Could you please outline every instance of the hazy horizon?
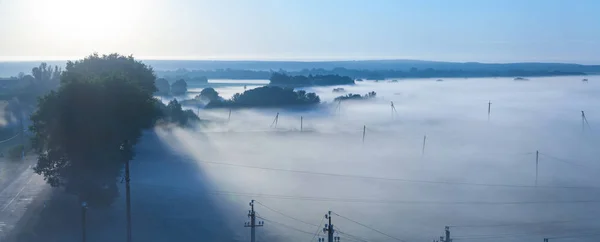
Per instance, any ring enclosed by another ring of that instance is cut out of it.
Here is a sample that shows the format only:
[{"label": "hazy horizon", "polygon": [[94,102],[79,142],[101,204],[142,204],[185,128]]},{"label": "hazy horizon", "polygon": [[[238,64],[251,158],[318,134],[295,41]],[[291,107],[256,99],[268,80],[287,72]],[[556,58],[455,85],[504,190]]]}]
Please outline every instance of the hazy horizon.
[{"label": "hazy horizon", "polygon": [[[374,0],[369,2],[357,0],[345,1],[337,0],[324,2],[315,0],[301,1],[242,0],[216,1],[200,0],[149,1],[133,0],[59,0],[53,1],[31,0],[2,0],[0,4],[0,28],[0,35],[7,36],[0,44],[0,60],[65,59],[84,56],[94,52],[131,54],[142,59],[204,59],[320,60],[365,59],[410,59],[458,62],[470,61],[492,63],[533,62],[551,62],[591,64],[600,62],[600,32],[594,30],[600,1],[582,0],[574,4],[561,0],[503,1],[484,1],[465,0],[449,2],[437,0],[429,2],[413,1]],[[110,18],[106,18],[106,12],[110,12]]]}]

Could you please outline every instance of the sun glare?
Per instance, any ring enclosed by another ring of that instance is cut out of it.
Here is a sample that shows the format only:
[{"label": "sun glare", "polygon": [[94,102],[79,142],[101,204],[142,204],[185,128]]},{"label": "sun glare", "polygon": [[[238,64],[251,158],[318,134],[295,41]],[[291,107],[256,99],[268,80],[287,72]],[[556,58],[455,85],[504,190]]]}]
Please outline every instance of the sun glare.
[{"label": "sun glare", "polygon": [[83,46],[96,46],[93,48],[98,48],[98,46],[109,46],[126,39],[136,27],[139,21],[139,16],[143,11],[144,4],[141,1],[133,0],[55,0],[53,1],[38,1],[37,4],[42,5],[34,9],[35,14],[34,17],[40,25],[40,31],[44,31],[56,41],[65,42],[76,42]]}]

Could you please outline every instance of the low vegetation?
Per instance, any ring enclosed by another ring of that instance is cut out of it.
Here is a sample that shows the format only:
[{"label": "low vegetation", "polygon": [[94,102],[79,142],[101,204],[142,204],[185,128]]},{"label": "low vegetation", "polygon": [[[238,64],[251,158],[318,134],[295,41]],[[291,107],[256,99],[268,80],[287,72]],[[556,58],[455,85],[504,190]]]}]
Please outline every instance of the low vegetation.
[{"label": "low vegetation", "polygon": [[277,72],[271,74],[270,81],[270,85],[281,86],[318,86],[337,85],[341,85],[354,84],[354,80],[348,76],[332,75],[321,75],[295,76],[287,75],[283,73],[275,73]]},{"label": "low vegetation", "polygon": [[376,92],[373,91],[361,96],[360,94],[349,94],[341,96],[335,98],[334,101],[356,100],[365,100],[372,99],[376,97]]},{"label": "low vegetation", "polygon": [[275,107],[298,106],[314,105],[320,103],[320,98],[314,93],[308,93],[302,90],[296,91],[290,88],[283,88],[275,86],[266,86],[248,90],[242,93],[237,93],[229,100],[218,100],[212,101],[206,105],[206,108],[240,108],[263,107]]}]

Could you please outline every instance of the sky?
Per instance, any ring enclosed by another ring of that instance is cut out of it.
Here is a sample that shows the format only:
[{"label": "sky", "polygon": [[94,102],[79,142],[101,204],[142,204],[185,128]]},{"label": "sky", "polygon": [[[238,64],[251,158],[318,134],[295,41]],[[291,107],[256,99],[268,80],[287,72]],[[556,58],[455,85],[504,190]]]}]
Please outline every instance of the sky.
[{"label": "sky", "polygon": [[93,52],[131,54],[139,58],[151,59],[285,60],[416,59],[424,60],[500,62],[542,61],[547,62],[567,62],[587,64],[600,64],[600,30],[597,25],[600,21],[600,0],[486,0],[457,0],[453,1],[437,0],[420,1],[414,0],[147,0],[0,0],[0,60],[58,60],[80,58]]}]

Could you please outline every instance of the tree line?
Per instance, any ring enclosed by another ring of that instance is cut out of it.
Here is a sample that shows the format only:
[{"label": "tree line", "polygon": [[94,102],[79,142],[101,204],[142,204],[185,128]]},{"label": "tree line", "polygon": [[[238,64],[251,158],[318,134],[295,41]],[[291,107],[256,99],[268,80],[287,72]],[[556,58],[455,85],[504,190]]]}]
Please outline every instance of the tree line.
[{"label": "tree line", "polygon": [[[172,124],[186,126],[199,119],[191,110],[183,110],[178,102],[174,100],[165,105],[153,96],[158,90],[155,83],[156,76],[152,68],[130,56],[124,56],[116,54],[104,55],[94,54],[80,60],[67,62],[65,71],[43,65],[32,70],[33,79],[49,80],[48,89],[39,95],[35,112],[30,117],[32,124],[29,128],[32,134],[31,145],[38,157],[34,172],[42,175],[48,184],[54,187],[64,187],[66,192],[76,195],[91,206],[109,206],[118,195],[117,183],[122,174],[124,163],[134,158],[134,146],[140,141],[143,131],[161,124]],[[21,74],[20,81],[26,82],[31,78]]]},{"label": "tree line", "polygon": [[577,71],[566,71],[555,69],[520,69],[516,67],[513,69],[495,69],[491,68],[481,69],[457,69],[411,68],[407,70],[401,69],[352,69],[337,67],[331,69],[317,68],[297,70],[255,70],[233,69],[197,70],[180,69],[172,71],[160,71],[156,73],[160,76],[188,80],[196,78],[221,79],[270,79],[273,73],[278,73],[292,76],[327,75],[332,75],[347,76],[353,79],[359,79],[380,80],[392,78],[429,78],[496,77],[512,77],[521,76],[525,77],[544,76],[587,75],[586,73]]}]

